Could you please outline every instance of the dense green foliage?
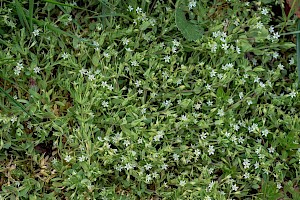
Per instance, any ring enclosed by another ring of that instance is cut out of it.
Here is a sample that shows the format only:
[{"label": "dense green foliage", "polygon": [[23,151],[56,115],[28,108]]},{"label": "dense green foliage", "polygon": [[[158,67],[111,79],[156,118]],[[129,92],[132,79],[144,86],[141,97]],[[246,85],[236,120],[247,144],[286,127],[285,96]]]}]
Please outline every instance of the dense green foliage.
[{"label": "dense green foliage", "polygon": [[15,0],[0,2],[0,168],[0,199],[199,199],[203,200],[252,199],[299,199],[300,146],[299,141],[300,126],[299,111],[300,105],[297,80],[295,35],[282,35],[296,30],[296,16],[284,12],[284,5],[272,0],[253,1],[223,0],[183,0],[179,1],[121,0],[78,1],[74,3],[54,0],[36,1]]}]

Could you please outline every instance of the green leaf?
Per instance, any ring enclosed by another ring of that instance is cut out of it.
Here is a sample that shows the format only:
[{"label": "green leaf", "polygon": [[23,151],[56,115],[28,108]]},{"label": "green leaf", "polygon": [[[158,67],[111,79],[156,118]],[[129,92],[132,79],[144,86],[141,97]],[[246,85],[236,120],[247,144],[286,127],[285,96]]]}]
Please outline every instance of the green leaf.
[{"label": "green leaf", "polygon": [[177,27],[186,39],[190,41],[194,41],[201,38],[203,34],[204,30],[200,27],[191,23],[191,22],[187,20],[185,16],[185,11],[183,10],[183,6],[180,2],[182,1],[177,1],[176,6],[175,15],[175,19],[176,25]]}]

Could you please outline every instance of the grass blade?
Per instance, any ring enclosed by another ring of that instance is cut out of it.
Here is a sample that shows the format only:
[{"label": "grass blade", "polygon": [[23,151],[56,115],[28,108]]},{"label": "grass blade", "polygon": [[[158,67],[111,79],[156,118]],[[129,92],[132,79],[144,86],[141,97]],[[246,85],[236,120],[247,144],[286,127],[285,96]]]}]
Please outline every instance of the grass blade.
[{"label": "grass blade", "polygon": [[22,6],[18,0],[15,0],[15,5],[17,13],[18,16],[22,26],[25,28],[30,31],[30,28],[26,17]]},{"label": "grass blade", "polygon": [[32,22],[33,16],[33,12],[34,4],[34,0],[29,0],[29,26],[31,30],[32,33],[33,29]]},{"label": "grass blade", "polygon": [[[300,33],[297,33],[297,47],[296,45],[297,51],[297,63],[298,77],[298,81],[300,84]],[[297,28],[299,32],[300,30],[300,19],[298,19],[297,22]]]},{"label": "grass blade", "polygon": [[34,118],[33,118],[31,114],[27,111],[26,110],[23,105],[18,102],[9,94],[1,87],[0,88],[0,92],[4,93],[6,97],[8,97],[11,102],[12,102],[24,112],[29,116],[32,117],[32,118],[36,123],[40,123]]},{"label": "grass blade", "polygon": [[52,0],[45,0],[43,1],[49,3],[59,6],[65,6],[78,9],[90,12],[96,14],[100,14],[98,13],[94,11],[93,11],[83,8],[69,4],[66,4]]}]

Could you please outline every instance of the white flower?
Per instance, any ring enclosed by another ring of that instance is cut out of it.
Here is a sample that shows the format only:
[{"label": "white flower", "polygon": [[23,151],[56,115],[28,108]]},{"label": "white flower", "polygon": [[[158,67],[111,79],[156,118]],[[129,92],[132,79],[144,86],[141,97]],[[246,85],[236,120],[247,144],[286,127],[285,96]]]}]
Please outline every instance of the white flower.
[{"label": "white flower", "polygon": [[284,66],[280,63],[278,66],[278,67],[280,70],[284,70]]},{"label": "white flower", "polygon": [[252,100],[247,100],[247,104],[249,105],[253,104]]},{"label": "white flower", "polygon": [[201,153],[199,149],[196,149],[194,153],[197,158]]},{"label": "white flower", "polygon": [[130,145],[130,141],[129,140],[125,140],[123,143],[126,147]]},{"label": "white flower", "polygon": [[275,148],[273,147],[269,147],[271,148],[268,148],[269,153],[274,153],[275,152]]},{"label": "white flower", "polygon": [[209,144],[209,148],[208,151],[209,155],[213,155],[215,151],[214,146],[210,145]]},{"label": "white flower", "polygon": [[163,106],[167,107],[171,105],[172,105],[171,100],[166,100],[163,102]]},{"label": "white flower", "polygon": [[202,132],[200,136],[200,137],[203,141],[207,136],[207,133],[206,132]]},{"label": "white flower", "polygon": [[194,8],[195,6],[196,8],[196,1],[194,0],[190,0],[188,5],[189,9],[190,10]]},{"label": "white flower", "polygon": [[141,81],[140,80],[136,80],[135,84],[137,88],[140,87],[141,83]]},{"label": "white flower", "polygon": [[179,160],[179,155],[175,153],[173,155],[174,160],[177,161]]},{"label": "white flower", "polygon": [[230,105],[234,103],[233,98],[229,98],[228,101],[228,102]]},{"label": "white flower", "polygon": [[236,26],[240,25],[239,24],[239,21],[237,20],[234,21],[236,22],[232,23]]},{"label": "white flower", "polygon": [[269,32],[272,33],[274,33],[274,26],[272,24],[269,28]]},{"label": "white flower", "polygon": [[95,75],[91,74],[90,75],[89,73],[88,78],[90,81],[94,81],[95,79]]},{"label": "white flower", "polygon": [[180,42],[175,39],[173,41],[173,45],[177,47],[181,46],[180,45]]},{"label": "white flower", "polygon": [[139,66],[138,62],[136,60],[132,60],[134,61],[131,61],[131,65],[134,66]]},{"label": "white flower", "polygon": [[276,185],[277,189],[281,189],[282,188],[281,183],[277,183],[277,187]]},{"label": "white flower", "polygon": [[292,58],[289,60],[289,64],[292,65],[294,64],[294,58]]},{"label": "white flower", "polygon": [[128,7],[128,11],[130,12],[134,9],[133,8],[130,4]]},{"label": "white flower", "polygon": [[216,70],[212,70],[210,73],[210,77],[215,77],[217,73],[217,72],[214,71]]},{"label": "white flower", "polygon": [[248,169],[250,166],[250,161],[248,159],[244,159],[243,164],[245,169]]},{"label": "white flower", "polygon": [[199,110],[201,108],[201,104],[198,103],[194,106],[196,110]]},{"label": "white flower", "polygon": [[262,131],[262,136],[268,137],[267,136],[269,132],[266,128],[265,130]]},{"label": "white flower", "polygon": [[274,52],[273,54],[273,58],[277,59],[279,55],[279,53],[278,52]]},{"label": "white flower", "polygon": [[18,76],[19,76],[19,75],[21,71],[15,68],[14,70],[14,74]]},{"label": "white flower", "polygon": [[241,100],[242,99],[244,95],[243,96],[243,92],[239,92],[239,96]]},{"label": "white flower", "polygon": [[183,187],[186,183],[186,181],[182,180],[181,180],[179,184],[179,185]]},{"label": "white flower", "polygon": [[245,175],[243,175],[245,179],[247,179],[251,176],[250,175],[247,171],[246,173],[243,174]]},{"label": "white flower", "polygon": [[137,13],[142,13],[143,10],[141,9],[143,8],[137,7],[136,10]]},{"label": "white flower", "polygon": [[255,169],[257,169],[259,168],[259,163],[256,161],[255,165],[254,163]]},{"label": "white flower", "polygon": [[223,109],[219,109],[217,114],[221,117],[225,115],[224,110]]},{"label": "white flower", "polygon": [[294,90],[290,92],[289,95],[291,98],[292,98],[296,97],[297,93],[298,92],[295,92]]},{"label": "white flower", "polygon": [[144,165],[145,169],[148,170],[152,168],[152,165],[147,163],[148,164]]},{"label": "white flower", "polygon": [[263,23],[259,21],[258,23],[257,21],[256,28],[258,29],[262,29],[263,27]]},{"label": "white flower", "polygon": [[168,165],[164,163],[161,167],[162,170],[167,170],[168,166]]},{"label": "white flower", "polygon": [[34,36],[38,36],[40,31],[41,30],[36,29],[32,32]]},{"label": "white flower", "polygon": [[170,56],[165,56],[164,58],[165,62],[169,63],[170,61]]},{"label": "white flower", "polygon": [[268,13],[268,12],[267,8],[263,8],[261,12],[263,15],[267,15]]},{"label": "white flower", "polygon": [[150,182],[152,179],[151,174],[147,174],[149,175],[146,175],[146,182]]},{"label": "white flower", "polygon": [[70,162],[72,158],[70,155],[67,155],[64,160],[67,162]]},{"label": "white flower", "polygon": [[213,101],[212,103],[209,99],[209,101],[207,101],[207,105],[210,106],[214,105],[213,104]]},{"label": "white flower", "polygon": [[182,115],[181,118],[181,120],[186,121],[188,118],[187,119],[186,115]]},{"label": "white flower", "polygon": [[34,68],[33,69],[34,73],[38,74],[39,72],[40,74],[41,68],[37,67],[36,67]]},{"label": "white flower", "polygon": [[240,48],[237,46],[236,45],[236,50],[239,55],[241,52]]},{"label": "white flower", "polygon": [[69,54],[65,52],[62,54],[62,58],[65,59],[67,59],[69,56]]},{"label": "white flower", "polygon": [[17,121],[17,117],[15,116],[14,116],[9,120],[13,123]]},{"label": "white flower", "polygon": [[223,45],[222,43],[222,48],[224,51],[228,51],[226,50],[230,47],[226,44],[228,43],[224,43]]},{"label": "white flower", "polygon": [[110,104],[106,101],[103,101],[102,104],[103,107],[107,108],[109,105]]},{"label": "white flower", "polygon": [[125,38],[122,39],[123,45],[128,45],[129,41],[129,39]]},{"label": "white flower", "polygon": [[87,74],[87,70],[84,68],[83,68],[79,71],[81,75],[83,75]]},{"label": "white flower", "polygon": [[85,156],[83,155],[77,159],[81,162],[83,162],[85,160]]},{"label": "white flower", "polygon": [[233,191],[237,191],[238,189],[237,185],[235,183],[233,186],[232,184],[232,189]]}]

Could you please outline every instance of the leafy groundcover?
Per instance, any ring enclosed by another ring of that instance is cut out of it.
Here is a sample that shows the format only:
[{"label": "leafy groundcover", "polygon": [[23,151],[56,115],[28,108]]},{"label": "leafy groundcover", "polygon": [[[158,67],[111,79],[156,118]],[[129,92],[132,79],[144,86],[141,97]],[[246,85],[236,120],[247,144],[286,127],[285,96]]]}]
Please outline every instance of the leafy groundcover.
[{"label": "leafy groundcover", "polygon": [[299,198],[300,146],[299,142],[300,124],[299,116],[300,100],[297,74],[296,35],[286,33],[297,31],[297,17],[284,1],[193,0],[169,1],[151,0],[107,0],[55,1],[13,0],[15,1],[0,1],[0,199],[129,199],[159,199],[240,200],[265,199],[270,200]]}]

